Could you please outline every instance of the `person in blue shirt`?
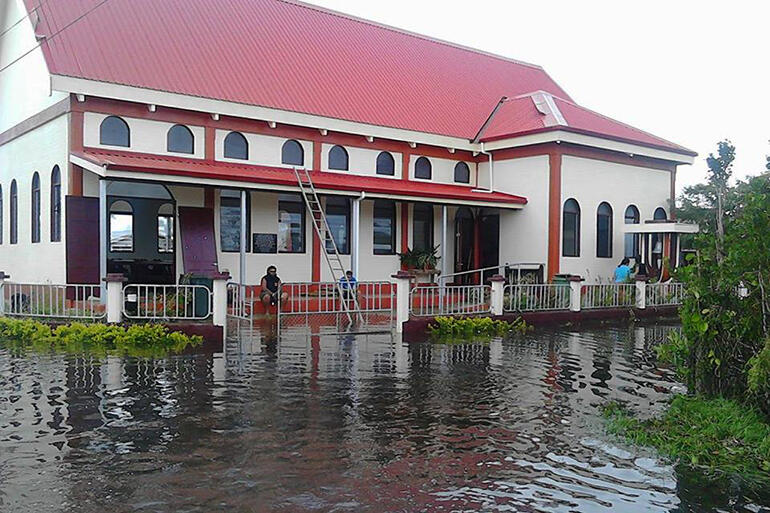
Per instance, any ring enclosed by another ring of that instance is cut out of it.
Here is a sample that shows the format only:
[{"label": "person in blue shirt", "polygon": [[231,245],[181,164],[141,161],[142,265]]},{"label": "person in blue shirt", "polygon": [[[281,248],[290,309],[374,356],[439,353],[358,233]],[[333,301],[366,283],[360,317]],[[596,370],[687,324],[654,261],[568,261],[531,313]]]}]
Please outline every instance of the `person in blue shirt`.
[{"label": "person in blue shirt", "polygon": [[626,256],[617,267],[614,273],[614,279],[615,283],[626,283],[630,281],[631,275],[631,269],[629,265],[630,261]]},{"label": "person in blue shirt", "polygon": [[357,281],[353,274],[352,270],[348,270],[343,277],[340,278],[340,287],[343,291],[344,299],[350,299],[357,288]]}]

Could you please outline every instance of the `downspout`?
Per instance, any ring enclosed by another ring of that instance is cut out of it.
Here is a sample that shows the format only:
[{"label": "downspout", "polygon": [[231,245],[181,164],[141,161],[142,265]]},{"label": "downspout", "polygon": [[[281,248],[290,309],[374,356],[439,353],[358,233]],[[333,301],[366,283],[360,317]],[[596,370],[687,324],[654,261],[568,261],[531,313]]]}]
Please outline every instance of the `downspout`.
[{"label": "downspout", "polygon": [[494,168],[493,157],[492,153],[485,151],[485,142],[480,142],[481,146],[480,153],[488,156],[489,162],[489,187],[487,192],[494,192]]},{"label": "downspout", "polygon": [[[509,98],[503,95],[487,119],[481,127],[477,134],[471,142],[473,144],[477,144],[480,142],[481,148],[480,153],[488,156],[489,160],[489,186],[488,190],[477,188],[476,192],[494,192],[494,184],[493,159],[492,154],[485,150],[485,143],[480,141],[481,137],[486,129],[490,124],[501,107]],[[477,186],[478,188],[478,178],[477,180]]]}]

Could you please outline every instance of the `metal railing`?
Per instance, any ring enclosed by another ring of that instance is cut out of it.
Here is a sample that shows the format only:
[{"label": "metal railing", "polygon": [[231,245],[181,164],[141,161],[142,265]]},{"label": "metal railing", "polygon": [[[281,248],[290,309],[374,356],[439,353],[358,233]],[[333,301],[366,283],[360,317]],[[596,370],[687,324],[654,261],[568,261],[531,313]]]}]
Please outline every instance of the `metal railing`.
[{"label": "metal railing", "polygon": [[504,290],[504,311],[509,312],[549,311],[558,310],[570,310],[570,286],[567,284],[532,284],[530,285],[507,285]]},{"label": "metal railing", "polygon": [[[544,263],[528,262],[517,262],[515,263],[506,263],[499,265],[480,268],[440,275],[436,280],[438,285],[444,285],[450,282],[450,277],[454,282],[456,278],[464,276],[471,276],[479,274],[482,276],[489,271],[496,271],[500,274],[503,274],[510,282],[521,283],[522,279],[522,272],[541,272],[544,268]],[[516,278],[514,281],[514,275]]]},{"label": "metal railing", "polygon": [[68,319],[85,319],[96,320],[105,317],[106,311],[100,299],[101,289],[99,285],[88,285],[74,284],[70,285],[56,284],[35,284],[7,282],[0,287],[3,295],[3,310],[0,314],[11,316]]},{"label": "metal railing", "polygon": [[646,306],[662,306],[681,305],[684,291],[683,284],[672,282],[670,283],[658,283],[646,285]]},{"label": "metal railing", "polygon": [[242,319],[253,319],[254,313],[254,304],[259,301],[259,297],[255,294],[254,286],[250,286],[232,282],[227,284],[227,316]]},{"label": "metal railing", "polygon": [[583,285],[581,291],[581,309],[616,308],[620,308],[624,307],[633,308],[636,304],[636,288],[634,284],[613,284],[597,284]]},{"label": "metal railing", "polygon": [[123,287],[123,314],[126,318],[133,319],[195,320],[202,320],[207,318],[211,315],[212,307],[212,292],[208,287],[201,285],[164,285],[142,284],[128,284]]},{"label": "metal railing", "polygon": [[410,292],[409,299],[410,313],[415,316],[437,316],[490,313],[491,309],[490,299],[491,287],[487,285],[463,285],[461,286],[416,286]]}]

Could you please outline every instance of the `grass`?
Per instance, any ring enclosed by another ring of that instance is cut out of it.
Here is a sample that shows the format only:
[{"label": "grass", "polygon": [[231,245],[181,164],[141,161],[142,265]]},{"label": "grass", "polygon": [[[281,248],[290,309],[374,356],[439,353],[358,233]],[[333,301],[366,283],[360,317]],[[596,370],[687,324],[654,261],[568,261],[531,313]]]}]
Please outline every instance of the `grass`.
[{"label": "grass", "polygon": [[678,396],[673,399],[669,408],[661,417],[647,420],[639,420],[618,403],[611,403],[604,408],[604,414],[608,421],[608,431],[622,436],[634,443],[656,448],[661,454],[689,467],[704,471],[710,477],[738,476],[755,485],[770,485],[770,423],[761,413],[736,401],[721,399],[705,399],[697,397]]}]

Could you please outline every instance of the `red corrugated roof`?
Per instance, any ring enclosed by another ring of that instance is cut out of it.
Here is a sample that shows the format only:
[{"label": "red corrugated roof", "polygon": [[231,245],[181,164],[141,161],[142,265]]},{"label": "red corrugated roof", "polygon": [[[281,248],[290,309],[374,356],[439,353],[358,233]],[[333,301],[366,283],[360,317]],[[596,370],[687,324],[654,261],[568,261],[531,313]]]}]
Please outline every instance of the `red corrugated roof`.
[{"label": "red corrugated roof", "polygon": [[[225,162],[215,162],[184,158],[114,151],[89,150],[77,155],[99,166],[106,166],[111,169],[154,174],[163,174],[201,178],[251,182],[264,184],[297,186],[297,179],[292,169]],[[471,187],[431,182],[408,181],[350,174],[312,171],[311,175],[316,188],[339,191],[350,191],[408,197],[418,199],[441,199],[450,202],[454,200],[488,203],[522,205],[528,203],[525,197],[498,192],[484,192],[474,191]]]}]

